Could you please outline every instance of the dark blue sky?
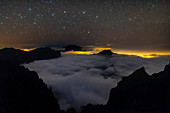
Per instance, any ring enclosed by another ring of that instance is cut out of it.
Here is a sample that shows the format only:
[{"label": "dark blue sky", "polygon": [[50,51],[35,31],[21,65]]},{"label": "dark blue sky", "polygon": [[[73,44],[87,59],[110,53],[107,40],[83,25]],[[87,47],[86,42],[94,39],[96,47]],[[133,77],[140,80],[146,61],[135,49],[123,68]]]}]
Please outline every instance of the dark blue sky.
[{"label": "dark blue sky", "polygon": [[14,47],[23,48],[44,46],[53,45],[61,45],[74,44],[88,46],[86,45],[100,46],[104,46],[110,44],[114,48],[122,49],[126,49],[161,50],[170,50],[170,44],[169,21],[170,17],[169,12],[169,7],[170,3],[166,0],[35,0],[5,0],[0,2],[0,47]]}]

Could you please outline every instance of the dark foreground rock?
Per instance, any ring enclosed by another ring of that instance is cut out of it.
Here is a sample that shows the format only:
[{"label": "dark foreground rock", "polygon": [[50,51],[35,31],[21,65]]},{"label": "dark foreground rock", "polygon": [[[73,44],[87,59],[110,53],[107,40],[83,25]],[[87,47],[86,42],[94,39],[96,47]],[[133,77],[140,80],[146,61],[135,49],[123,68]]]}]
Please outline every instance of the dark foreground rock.
[{"label": "dark foreground rock", "polygon": [[42,81],[44,80],[40,79],[36,73],[32,71],[30,71],[24,67],[22,66],[17,66],[13,64],[4,65],[0,64],[0,113],[60,113],[60,110],[59,105],[51,90],[47,88],[47,85]]},{"label": "dark foreground rock", "polygon": [[66,113],[77,113],[75,109],[73,107],[68,109],[67,108]]},{"label": "dark foreground rock", "polygon": [[118,86],[114,88],[111,89],[110,96],[107,104],[105,105],[90,105],[90,104],[82,108],[82,113],[132,113],[170,113],[170,64],[166,66],[165,67],[164,71],[160,72],[161,73],[154,74],[151,76],[146,73],[144,68],[143,67],[137,70],[129,76],[127,77],[123,77],[121,82],[119,82]]},{"label": "dark foreground rock", "polygon": [[0,113],[61,113],[59,105],[57,100],[54,96],[51,89],[48,89],[46,84],[44,83],[42,79],[39,78],[36,72],[32,71],[30,71],[26,68],[22,66],[19,64],[31,62],[35,60],[40,60],[56,58],[60,56],[60,52],[52,50],[53,49],[47,48],[39,48],[32,51],[28,52],[23,51],[12,48],[6,48],[1,50],[0,51]]}]

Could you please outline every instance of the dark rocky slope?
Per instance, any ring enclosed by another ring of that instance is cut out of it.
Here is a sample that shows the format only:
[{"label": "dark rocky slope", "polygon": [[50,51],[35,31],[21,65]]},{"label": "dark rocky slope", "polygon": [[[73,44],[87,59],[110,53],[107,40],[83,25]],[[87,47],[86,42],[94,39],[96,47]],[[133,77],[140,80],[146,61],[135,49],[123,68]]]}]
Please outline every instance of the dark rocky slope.
[{"label": "dark rocky slope", "polygon": [[122,113],[126,112],[131,113],[146,113],[150,112],[155,113],[170,113],[170,64],[166,66],[165,67],[164,71],[160,72],[161,73],[154,74],[151,76],[148,75],[143,67],[137,70],[129,76],[127,77],[123,77],[121,82],[119,82],[118,86],[112,89],[111,90],[109,100],[107,104],[105,105],[92,105],[90,104],[82,108],[82,113]]},{"label": "dark rocky slope", "polygon": [[61,56],[60,53],[49,48],[41,48],[34,50],[30,52],[26,52],[19,50],[18,50],[11,48],[6,48],[1,50],[0,51],[0,113],[61,113],[57,99],[54,96],[51,90],[47,88],[47,86],[43,81],[43,80],[39,78],[36,72],[30,71],[26,68],[22,66],[19,64],[31,62],[35,60],[49,59],[54,58]]},{"label": "dark rocky slope", "polygon": [[30,71],[24,67],[22,66],[17,66],[12,64],[4,65],[0,64],[0,113],[59,113],[60,109],[58,103],[53,94],[51,90],[47,88],[47,85],[42,81],[44,80],[40,79],[36,73],[32,71]]}]

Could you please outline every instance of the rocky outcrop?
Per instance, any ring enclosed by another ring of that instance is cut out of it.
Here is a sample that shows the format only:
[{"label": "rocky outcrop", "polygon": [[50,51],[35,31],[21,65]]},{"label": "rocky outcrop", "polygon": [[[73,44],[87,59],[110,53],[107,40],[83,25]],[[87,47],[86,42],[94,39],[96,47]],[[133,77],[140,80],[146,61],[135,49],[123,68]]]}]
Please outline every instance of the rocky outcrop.
[{"label": "rocky outcrop", "polygon": [[165,112],[170,111],[170,87],[170,64],[166,66],[165,67],[164,71],[160,72],[161,73],[154,74],[151,76],[150,76],[146,73],[144,68],[141,68],[134,72],[134,73],[127,77],[124,77],[117,87],[112,89],[110,93],[110,97],[108,102],[107,105],[109,108],[109,109],[118,111],[120,110],[131,111],[129,110],[140,111],[144,111],[161,112]]},{"label": "rocky outcrop", "polygon": [[68,109],[67,108],[66,113],[77,113],[75,109],[72,107]]},{"label": "rocky outcrop", "polygon": [[166,113],[170,112],[170,64],[166,66],[165,65],[165,69],[162,72],[151,75],[151,76],[147,74],[144,68],[145,67],[140,68],[130,75],[121,79],[123,80],[119,82],[117,87],[111,89],[109,99],[106,105],[88,105],[84,107],[83,106],[82,113],[125,113],[123,112],[130,113],[139,113],[153,112],[160,113],[164,112]]},{"label": "rocky outcrop", "polygon": [[51,90],[52,89],[48,89],[46,84],[44,83],[42,79],[40,79],[36,73],[37,72],[30,71],[24,67],[22,66],[17,66],[13,64],[8,64],[4,65],[0,64],[0,113],[60,113],[60,110],[59,105]]},{"label": "rocky outcrop", "polygon": [[44,83],[42,79],[39,78],[36,72],[32,71],[30,71],[26,68],[22,66],[19,64],[31,62],[35,60],[39,60],[55,58],[61,56],[60,53],[49,48],[39,48],[32,51],[28,52],[23,51],[12,48],[5,48],[1,50],[0,51],[0,113],[61,113],[60,108],[57,100],[54,96],[51,89],[48,89],[46,84]]},{"label": "rocky outcrop", "polygon": [[112,109],[116,111],[123,110],[130,110],[132,106],[133,103],[135,107],[138,103],[137,101],[141,101],[141,99],[144,99],[143,96],[146,95],[149,89],[148,90],[148,86],[151,80],[151,77],[146,73],[144,68],[142,67],[134,72],[134,73],[127,77],[122,78],[122,81],[118,83],[118,85],[117,87],[112,89],[110,93],[110,97],[108,103],[107,102],[108,107],[112,110]]}]

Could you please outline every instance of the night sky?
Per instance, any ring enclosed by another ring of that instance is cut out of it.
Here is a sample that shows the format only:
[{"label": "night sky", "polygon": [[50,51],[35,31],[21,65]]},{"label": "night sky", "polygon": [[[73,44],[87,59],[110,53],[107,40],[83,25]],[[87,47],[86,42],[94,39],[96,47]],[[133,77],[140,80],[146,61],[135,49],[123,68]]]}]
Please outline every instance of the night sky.
[{"label": "night sky", "polygon": [[87,46],[110,46],[117,49],[142,50],[151,50],[170,51],[170,2],[167,0],[4,0],[0,2],[0,48],[5,47],[30,48],[44,46],[53,46],[73,44]]}]

